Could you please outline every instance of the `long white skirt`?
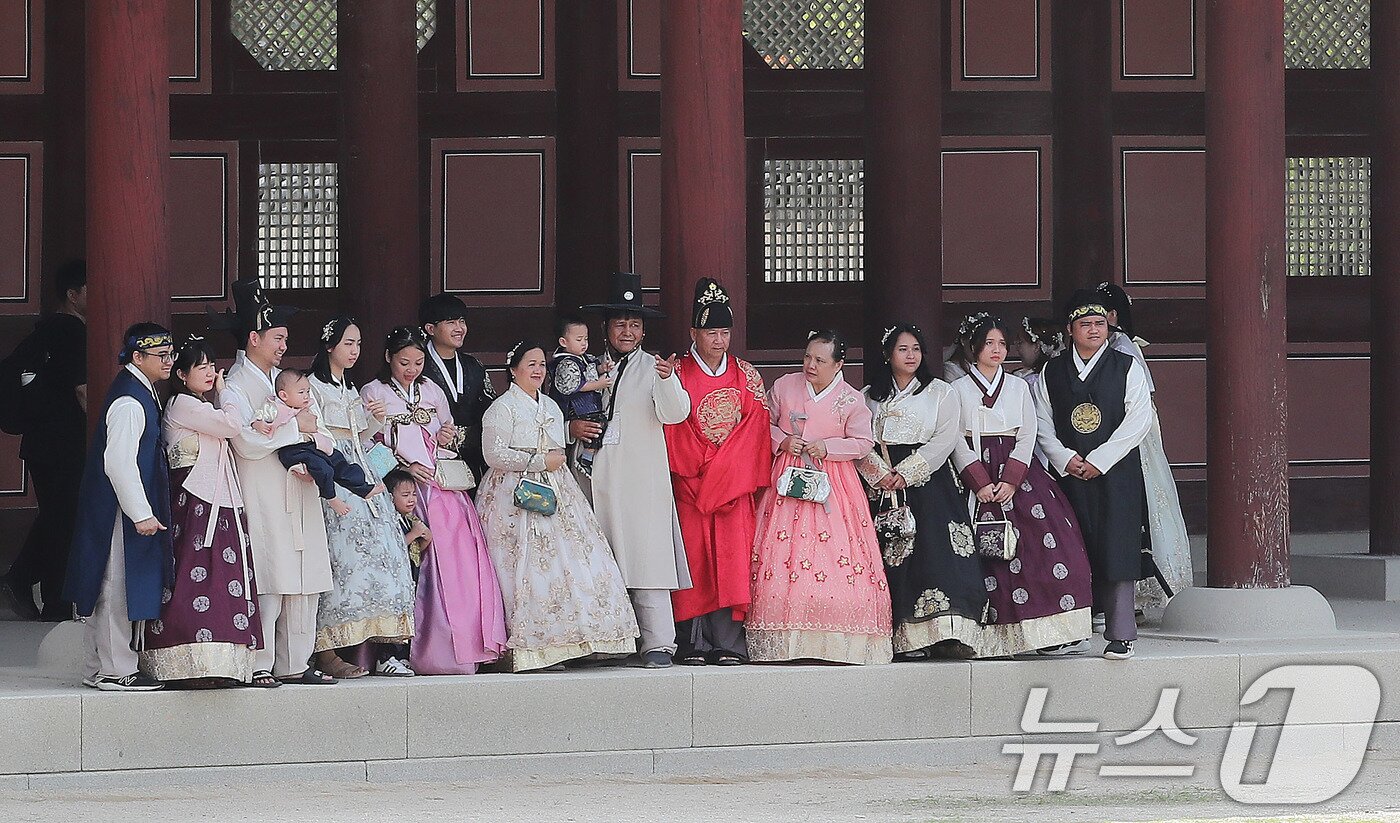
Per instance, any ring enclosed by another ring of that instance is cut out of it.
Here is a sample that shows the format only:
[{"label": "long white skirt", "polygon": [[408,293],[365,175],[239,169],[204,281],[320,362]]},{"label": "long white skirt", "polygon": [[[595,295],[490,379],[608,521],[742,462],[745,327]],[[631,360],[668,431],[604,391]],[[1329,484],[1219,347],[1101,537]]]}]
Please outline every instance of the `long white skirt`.
[{"label": "long white skirt", "polygon": [[[1140,449],[1140,453],[1148,501],[1149,531],[1154,560],[1174,594],[1192,586],[1193,574],[1189,540],[1172,471],[1164,451],[1159,419],[1154,407],[1152,414],[1152,426]],[[1156,578],[1137,582],[1135,601],[1137,609],[1158,608],[1165,605],[1167,598]]]}]

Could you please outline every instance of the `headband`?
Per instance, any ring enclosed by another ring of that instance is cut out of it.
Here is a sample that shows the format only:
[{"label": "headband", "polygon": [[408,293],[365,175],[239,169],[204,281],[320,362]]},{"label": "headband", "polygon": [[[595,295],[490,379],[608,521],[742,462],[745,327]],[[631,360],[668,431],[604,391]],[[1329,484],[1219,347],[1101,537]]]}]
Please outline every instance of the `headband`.
[{"label": "headband", "polygon": [[138,336],[128,336],[118,357],[118,363],[128,362],[133,354],[138,351],[143,351],[165,345],[174,346],[174,339],[169,331],[160,331]]},{"label": "headband", "polygon": [[1081,318],[1088,316],[1101,316],[1106,318],[1108,313],[1107,309],[1102,304],[1092,303],[1088,303],[1071,309],[1068,315],[1068,323],[1072,323]]}]

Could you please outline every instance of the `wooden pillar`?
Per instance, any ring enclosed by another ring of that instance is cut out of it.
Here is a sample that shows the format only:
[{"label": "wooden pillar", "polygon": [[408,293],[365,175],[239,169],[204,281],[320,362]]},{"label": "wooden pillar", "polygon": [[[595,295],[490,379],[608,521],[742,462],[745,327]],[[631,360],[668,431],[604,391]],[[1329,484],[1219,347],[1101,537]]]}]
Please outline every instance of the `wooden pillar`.
[{"label": "wooden pillar", "polygon": [[1400,507],[1395,504],[1400,490],[1400,427],[1395,426],[1395,411],[1400,405],[1400,373],[1394,367],[1400,360],[1400,324],[1394,323],[1394,307],[1400,304],[1400,126],[1400,10],[1394,2],[1372,4],[1371,12],[1372,71],[1377,130],[1372,169],[1372,201],[1371,344],[1370,553],[1375,554],[1400,554]]},{"label": "wooden pillar", "polygon": [[680,352],[688,345],[694,282],[702,276],[714,277],[728,289],[736,319],[732,345],[736,353],[745,351],[747,278],[745,248],[746,203],[743,80],[743,0],[668,0],[662,6],[662,68],[661,135],[662,142],[661,279],[662,306],[666,313],[664,346]]},{"label": "wooden pillar", "polygon": [[[416,21],[416,0],[339,0],[337,69],[340,81],[341,122],[339,176],[339,290],[342,308],[357,317],[367,346],[356,372],[371,373],[380,361],[377,343],[395,325],[417,325],[417,307],[426,286],[420,257],[424,206],[420,190]],[[297,351],[310,351],[298,342]]]},{"label": "wooden pillar", "polygon": [[618,268],[620,257],[619,241],[618,68],[617,0],[593,0],[587,3],[565,2],[556,4],[559,128],[558,138],[557,257],[556,302],[565,313],[584,303],[596,303],[606,298],[611,272]]},{"label": "wooden pillar", "polygon": [[1111,4],[1119,0],[1057,0],[1052,3],[1053,163],[1053,309],[1056,316],[1075,289],[1090,287],[1113,277],[1114,221],[1112,182],[1113,155],[1111,27]]},{"label": "wooden pillar", "polygon": [[865,9],[866,144],[864,201],[865,209],[865,254],[866,358],[877,352],[882,329],[899,321],[918,324],[932,343],[939,342],[942,310],[941,223],[941,103],[944,84],[942,50],[942,3],[923,0],[868,0]]},{"label": "wooden pillar", "polygon": [[118,368],[116,360],[124,330],[133,323],[147,320],[168,324],[170,307],[168,271],[167,171],[169,156],[168,50],[163,45],[169,36],[166,0],[107,0],[86,3],[87,56],[86,61],[86,243],[89,279],[87,312],[89,384],[97,401],[89,405],[89,419],[94,422],[103,409],[100,400]]},{"label": "wooden pillar", "polygon": [[46,117],[43,162],[44,171],[43,244],[40,304],[44,309],[56,305],[54,272],[65,261],[86,256],[85,105],[85,76],[86,56],[83,49],[85,8],[82,3],[49,3],[45,9],[46,43],[44,73]]},{"label": "wooden pillar", "polygon": [[1275,589],[1289,585],[1287,414],[1283,0],[1219,0],[1210,4],[1206,36],[1207,248],[1207,394],[1208,586]]}]

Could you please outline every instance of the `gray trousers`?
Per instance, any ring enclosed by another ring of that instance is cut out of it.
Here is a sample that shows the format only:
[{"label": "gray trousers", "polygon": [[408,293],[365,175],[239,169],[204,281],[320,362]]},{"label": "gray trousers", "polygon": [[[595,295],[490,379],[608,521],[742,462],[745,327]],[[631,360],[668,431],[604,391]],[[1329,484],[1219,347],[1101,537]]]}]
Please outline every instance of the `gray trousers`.
[{"label": "gray trousers", "polygon": [[1105,615],[1105,627],[1104,636],[1106,640],[1132,641],[1137,639],[1137,630],[1134,601],[1135,581],[1101,581],[1094,580],[1092,585],[1095,611],[1102,610]]},{"label": "gray trousers", "polygon": [[686,652],[706,653],[713,651],[735,654],[747,659],[748,651],[744,623],[733,619],[731,609],[724,608],[678,624],[678,634],[685,643]]},{"label": "gray trousers", "polygon": [[316,635],[316,621],[320,594],[298,595],[258,594],[257,605],[263,636],[263,647],[255,652],[255,671],[269,671],[275,676],[297,675],[307,670],[309,660],[314,650]]},{"label": "gray trousers", "polygon": [[101,589],[92,615],[85,619],[86,654],[85,667],[88,672],[111,677],[123,677],[137,672],[139,665],[137,652],[133,650],[133,639],[136,625],[129,619],[126,586],[124,541],[120,517],[115,528]]},{"label": "gray trousers", "polygon": [[676,629],[670,589],[629,589],[629,594],[640,631],[639,652],[643,654],[652,651],[661,651],[674,655],[677,649],[676,640]]}]

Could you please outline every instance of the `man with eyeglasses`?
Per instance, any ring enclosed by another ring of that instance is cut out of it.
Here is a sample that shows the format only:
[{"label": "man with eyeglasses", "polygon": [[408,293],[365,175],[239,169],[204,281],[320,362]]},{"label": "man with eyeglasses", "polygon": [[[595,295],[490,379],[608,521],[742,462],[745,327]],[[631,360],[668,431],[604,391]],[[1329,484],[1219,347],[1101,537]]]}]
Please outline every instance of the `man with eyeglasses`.
[{"label": "man with eyeglasses", "polygon": [[140,621],[159,619],[165,588],[173,582],[171,544],[165,523],[169,521],[168,467],[161,443],[161,409],[154,386],[169,377],[175,357],[172,333],[156,323],[137,323],[127,330],[119,360],[123,365],[109,389],[102,418],[91,441],[80,489],[81,508],[77,519],[64,596],[75,603],[77,614],[85,617],[88,675],[83,685],[106,691],[150,691],[162,688],[163,683],[140,671],[133,641]]}]

